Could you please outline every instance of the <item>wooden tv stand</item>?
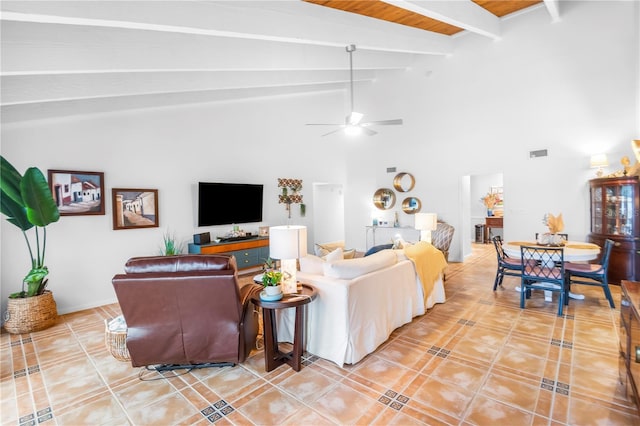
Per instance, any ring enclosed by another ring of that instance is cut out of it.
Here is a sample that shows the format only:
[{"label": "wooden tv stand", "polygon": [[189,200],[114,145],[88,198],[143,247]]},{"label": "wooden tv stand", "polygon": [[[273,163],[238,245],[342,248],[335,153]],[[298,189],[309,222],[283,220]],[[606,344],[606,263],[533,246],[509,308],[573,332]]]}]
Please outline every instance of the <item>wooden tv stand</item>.
[{"label": "wooden tv stand", "polygon": [[237,263],[238,269],[245,269],[255,267],[262,265],[269,256],[269,237],[258,237],[250,239],[237,241],[222,242],[200,245],[188,243],[188,252],[191,254],[230,254],[235,256]]}]

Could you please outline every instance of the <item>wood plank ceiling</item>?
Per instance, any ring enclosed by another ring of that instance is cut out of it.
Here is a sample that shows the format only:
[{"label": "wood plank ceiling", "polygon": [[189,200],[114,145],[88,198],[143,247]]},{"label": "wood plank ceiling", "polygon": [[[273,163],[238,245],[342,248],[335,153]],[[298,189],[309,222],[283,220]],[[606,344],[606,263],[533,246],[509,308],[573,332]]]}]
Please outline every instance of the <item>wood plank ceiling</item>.
[{"label": "wood plank ceiling", "polygon": [[[464,30],[461,28],[397,6],[389,2],[378,0],[357,0],[353,1],[333,0],[302,0],[307,2],[386,21],[451,36]],[[499,18],[543,2],[540,0],[471,0],[476,4]]]},{"label": "wood plank ceiling", "polygon": [[[98,112],[323,91],[348,90],[349,77],[345,46],[356,43],[358,50],[354,76],[356,84],[363,84],[390,73],[399,73],[429,58],[438,58],[455,54],[456,44],[464,42],[464,33],[494,41],[501,38],[501,17],[540,9],[541,0],[461,0],[451,1],[389,0],[385,2],[374,0],[349,1],[323,0],[145,1],[74,0],[26,1],[4,0],[0,3],[0,112],[3,122]],[[557,19],[557,0],[543,0],[552,21]]]}]

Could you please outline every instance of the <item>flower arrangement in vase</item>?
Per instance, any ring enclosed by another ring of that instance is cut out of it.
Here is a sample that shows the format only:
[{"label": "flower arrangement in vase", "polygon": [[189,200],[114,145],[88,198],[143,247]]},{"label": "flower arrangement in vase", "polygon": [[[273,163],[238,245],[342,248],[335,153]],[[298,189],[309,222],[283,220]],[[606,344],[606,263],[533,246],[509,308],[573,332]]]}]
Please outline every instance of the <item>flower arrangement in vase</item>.
[{"label": "flower arrangement in vase", "polygon": [[498,202],[500,201],[499,196],[497,193],[487,193],[481,200],[487,209],[487,213],[489,217],[493,215],[493,209]]},{"label": "flower arrangement in vase", "polygon": [[564,239],[559,233],[563,231],[564,227],[563,218],[561,213],[555,216],[550,213],[546,213],[543,217],[542,223],[548,228],[549,232],[541,234],[539,234],[537,243],[545,245],[559,246],[564,244]]}]

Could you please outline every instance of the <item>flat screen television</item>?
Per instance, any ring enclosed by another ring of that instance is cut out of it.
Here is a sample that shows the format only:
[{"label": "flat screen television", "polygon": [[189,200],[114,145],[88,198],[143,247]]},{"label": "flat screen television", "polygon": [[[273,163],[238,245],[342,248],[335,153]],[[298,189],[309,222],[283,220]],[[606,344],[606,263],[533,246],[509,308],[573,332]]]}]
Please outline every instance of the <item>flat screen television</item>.
[{"label": "flat screen television", "polygon": [[198,189],[198,226],[207,226],[261,222],[263,209],[263,185],[257,184],[199,182]]}]

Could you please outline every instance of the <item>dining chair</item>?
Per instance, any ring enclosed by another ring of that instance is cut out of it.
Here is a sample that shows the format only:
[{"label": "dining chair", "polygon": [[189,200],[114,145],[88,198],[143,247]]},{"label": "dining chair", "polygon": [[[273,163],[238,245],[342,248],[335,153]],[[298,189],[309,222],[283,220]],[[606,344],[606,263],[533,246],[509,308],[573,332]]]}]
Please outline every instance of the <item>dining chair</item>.
[{"label": "dining chair", "polygon": [[496,275],[493,288],[493,291],[496,291],[498,285],[502,286],[503,279],[505,275],[520,277],[522,272],[522,262],[518,259],[509,257],[504,251],[502,245],[502,240],[500,236],[494,236],[492,240],[497,254],[497,262],[498,262]]},{"label": "dining chair", "polygon": [[[599,263],[594,264],[584,263],[566,262],[565,267],[567,282],[567,291],[569,291],[571,284],[578,284],[603,287],[602,288],[611,308],[616,308],[613,299],[608,283],[607,273],[611,251],[614,245],[614,241],[606,238],[602,255]],[[575,277],[580,279],[573,279]]]},{"label": "dining chair", "polygon": [[543,290],[559,293],[558,316],[562,316],[564,306],[568,304],[569,296],[568,291],[568,287],[565,282],[565,275],[564,248],[558,247],[524,246],[521,246],[521,262],[522,266],[521,285],[521,296],[520,307],[525,309],[525,298],[530,298],[531,294],[531,290]]}]

